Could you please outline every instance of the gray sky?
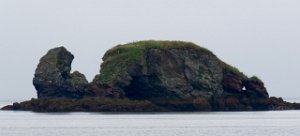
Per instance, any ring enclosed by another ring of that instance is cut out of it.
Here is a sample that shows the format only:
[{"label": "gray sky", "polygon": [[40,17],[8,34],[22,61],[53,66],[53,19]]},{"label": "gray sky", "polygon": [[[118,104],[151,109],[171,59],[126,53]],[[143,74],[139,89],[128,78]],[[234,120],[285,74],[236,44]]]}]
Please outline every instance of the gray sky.
[{"label": "gray sky", "polygon": [[0,71],[0,99],[28,99],[37,95],[32,84],[33,74],[40,57],[46,53],[48,49],[62,45],[68,48],[75,56],[73,64],[73,70],[78,70],[86,75],[90,81],[99,70],[101,59],[106,50],[118,44],[141,40],[155,39],[160,40],[177,40],[190,41],[203,46],[211,50],[221,59],[237,67],[249,76],[256,75],[264,81],[271,95],[287,97],[300,97],[298,86],[300,74],[300,7],[300,0],[179,0],[53,0],[0,0],[0,60],[1,64]]}]

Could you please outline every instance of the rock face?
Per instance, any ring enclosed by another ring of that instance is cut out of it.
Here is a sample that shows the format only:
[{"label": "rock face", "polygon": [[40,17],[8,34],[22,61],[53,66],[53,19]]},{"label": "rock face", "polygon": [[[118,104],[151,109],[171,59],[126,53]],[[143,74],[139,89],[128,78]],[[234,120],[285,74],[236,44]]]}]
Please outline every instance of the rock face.
[{"label": "rock face", "polygon": [[47,54],[41,58],[37,68],[34,76],[33,83],[37,91],[38,98],[82,98],[84,94],[86,86],[87,86],[88,82],[83,74],[82,74],[77,71],[71,74],[71,64],[74,58],[74,56],[63,47],[60,47],[49,50]]},{"label": "rock face", "polygon": [[190,101],[190,103],[199,103],[199,100],[214,103],[216,98],[219,104],[208,105],[217,109],[221,107],[226,108],[229,104],[239,106],[231,109],[242,109],[253,108],[255,99],[260,99],[266,102],[269,97],[263,82],[255,77],[249,78],[237,69],[223,62],[207,49],[200,47],[192,43],[175,41],[144,41],[116,46],[108,51],[103,58],[100,74],[96,76],[92,84],[96,85],[99,88],[103,88],[103,86],[108,86],[113,90],[119,94],[115,97],[123,97],[140,100],[149,100],[156,104],[162,101],[172,102],[170,101]]},{"label": "rock face", "polygon": [[223,76],[221,64],[218,58],[212,53],[206,49],[195,45],[191,43],[180,42],[156,41],[144,41],[146,42],[141,42],[123,45],[120,45],[108,51],[103,58],[103,63],[101,66],[101,74],[96,77],[93,83],[99,86],[109,86],[115,90],[119,91],[120,95],[133,99],[188,99],[200,97],[210,98],[216,94],[221,94],[223,90],[222,84]]}]

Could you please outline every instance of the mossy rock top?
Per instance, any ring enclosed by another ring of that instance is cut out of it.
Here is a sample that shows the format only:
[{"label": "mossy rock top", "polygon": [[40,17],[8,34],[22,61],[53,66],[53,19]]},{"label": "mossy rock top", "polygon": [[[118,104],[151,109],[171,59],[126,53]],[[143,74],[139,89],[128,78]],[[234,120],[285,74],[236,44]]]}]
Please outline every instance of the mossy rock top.
[{"label": "mossy rock top", "polygon": [[104,82],[111,82],[115,80],[115,76],[122,74],[126,71],[126,67],[130,64],[138,63],[142,63],[144,58],[145,52],[151,49],[166,50],[179,49],[183,49],[185,50],[190,49],[199,51],[203,52],[203,53],[211,56],[216,57],[212,52],[205,48],[199,46],[191,42],[175,41],[161,41],[151,40],[147,40],[145,41],[141,41],[124,44],[121,45],[121,44],[114,47],[107,51],[102,59],[103,59],[103,63],[101,64],[101,68],[100,75],[96,76],[95,80],[99,79]]},{"label": "mossy rock top", "polygon": [[[191,42],[177,41],[164,41],[149,40],[145,41],[141,41],[135,42],[119,45],[116,46],[107,51],[102,59],[103,59],[103,63],[101,67],[101,72],[102,76],[104,81],[105,80],[110,77],[113,71],[114,71],[116,66],[107,66],[107,64],[121,64],[117,67],[121,67],[131,63],[138,63],[144,61],[142,60],[143,58],[144,52],[150,49],[170,50],[173,49],[188,49],[197,50],[197,51],[215,58],[217,58],[216,55],[209,50],[203,47],[197,45]],[[236,68],[220,60],[220,65],[226,70],[240,75],[241,77],[246,78],[247,76],[245,75]],[[106,67],[108,67],[107,71]],[[117,70],[120,71],[121,69]]]},{"label": "mossy rock top", "polygon": [[117,59],[116,56],[118,56],[121,58],[126,57],[130,59],[128,60],[139,60],[143,52],[143,51],[151,49],[159,49],[163,50],[176,49],[192,49],[201,51],[204,53],[206,53],[215,56],[212,52],[207,49],[203,47],[201,47],[191,42],[175,41],[162,41],[148,40],[146,41],[142,41],[134,42],[116,46],[106,52],[103,58],[103,62],[104,61],[112,59]]}]

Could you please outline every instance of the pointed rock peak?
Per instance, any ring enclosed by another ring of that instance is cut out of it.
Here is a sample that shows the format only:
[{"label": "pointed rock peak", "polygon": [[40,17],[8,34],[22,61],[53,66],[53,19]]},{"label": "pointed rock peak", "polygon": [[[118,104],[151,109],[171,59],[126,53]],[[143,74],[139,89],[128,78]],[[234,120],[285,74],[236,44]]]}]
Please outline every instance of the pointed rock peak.
[{"label": "pointed rock peak", "polygon": [[69,54],[73,56],[72,53],[69,52],[65,47],[61,46],[62,47],[57,47],[49,50],[45,56],[57,55],[64,54]]},{"label": "pointed rock peak", "polygon": [[46,71],[50,72],[51,71],[56,70],[61,72],[62,73],[70,73],[71,69],[71,65],[74,58],[74,55],[67,50],[66,48],[62,47],[58,47],[56,48],[50,49],[47,53],[47,54],[43,56],[40,60],[40,62],[37,69],[36,68],[36,72],[38,72],[41,70],[45,72]]}]

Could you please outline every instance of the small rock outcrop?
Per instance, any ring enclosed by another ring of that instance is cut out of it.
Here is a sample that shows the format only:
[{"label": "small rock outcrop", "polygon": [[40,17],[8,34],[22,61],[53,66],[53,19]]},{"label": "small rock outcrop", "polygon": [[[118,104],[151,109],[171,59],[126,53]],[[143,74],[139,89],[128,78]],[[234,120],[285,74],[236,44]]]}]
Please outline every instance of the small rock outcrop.
[{"label": "small rock outcrop", "polygon": [[71,74],[71,66],[74,56],[68,51],[63,47],[60,47],[49,50],[47,54],[41,58],[34,75],[33,83],[37,91],[38,98],[83,98],[88,82],[83,74],[82,74],[77,71]]}]

